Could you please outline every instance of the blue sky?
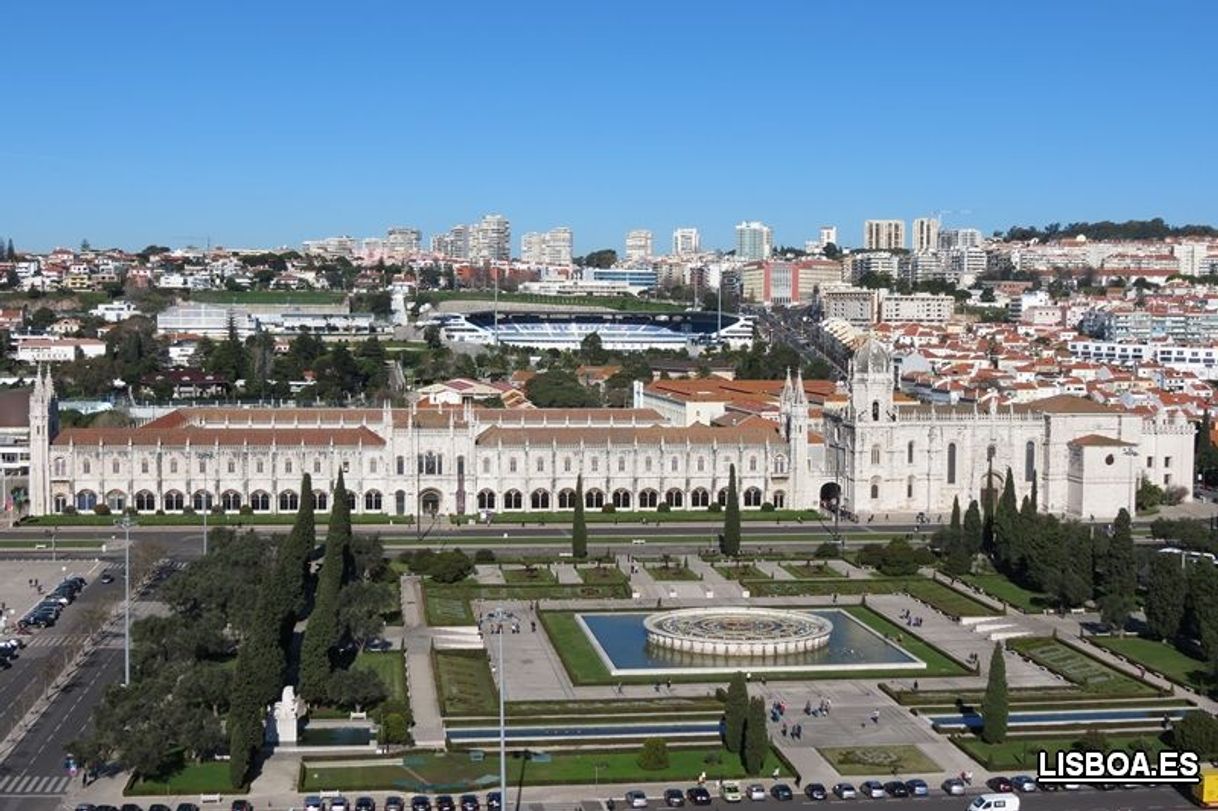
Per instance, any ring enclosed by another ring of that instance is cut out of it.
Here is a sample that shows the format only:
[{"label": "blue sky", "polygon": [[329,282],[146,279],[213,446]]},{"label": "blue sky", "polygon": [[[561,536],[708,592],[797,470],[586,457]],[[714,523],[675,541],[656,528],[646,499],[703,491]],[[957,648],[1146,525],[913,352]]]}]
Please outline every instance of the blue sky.
[{"label": "blue sky", "polygon": [[573,227],[577,252],[622,245],[627,228],[651,228],[662,246],[675,226],[697,225],[707,245],[730,247],[736,221],[758,218],[772,225],[779,244],[802,244],[822,224],[837,224],[845,245],[858,245],[865,217],[913,217],[944,210],[947,223],[991,229],[1056,221],[1163,216],[1170,222],[1218,222],[1214,146],[1218,125],[1216,74],[1206,37],[1218,20],[1214,2],[765,2],[305,2],[96,2],[10,3],[4,16],[0,68],[5,123],[0,128],[0,234],[31,250],[90,242],[136,249],[146,244],[280,245],[332,234],[379,235],[390,225],[418,225],[427,235],[494,210],[512,219],[514,251],[521,233],[561,225]]}]

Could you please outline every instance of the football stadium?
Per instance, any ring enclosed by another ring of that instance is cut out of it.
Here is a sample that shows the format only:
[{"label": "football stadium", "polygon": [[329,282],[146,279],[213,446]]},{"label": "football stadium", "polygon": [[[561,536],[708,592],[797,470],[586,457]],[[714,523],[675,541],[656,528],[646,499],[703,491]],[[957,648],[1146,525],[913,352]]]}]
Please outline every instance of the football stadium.
[{"label": "football stadium", "polygon": [[582,312],[496,312],[488,310],[463,314],[445,314],[437,318],[447,341],[494,345],[498,344],[539,349],[575,350],[589,334],[597,333],[606,349],[624,351],[640,351],[648,349],[679,349],[700,345],[726,345],[732,348],[751,346],[753,325],[750,319],[739,314],[693,311],[672,313]]}]

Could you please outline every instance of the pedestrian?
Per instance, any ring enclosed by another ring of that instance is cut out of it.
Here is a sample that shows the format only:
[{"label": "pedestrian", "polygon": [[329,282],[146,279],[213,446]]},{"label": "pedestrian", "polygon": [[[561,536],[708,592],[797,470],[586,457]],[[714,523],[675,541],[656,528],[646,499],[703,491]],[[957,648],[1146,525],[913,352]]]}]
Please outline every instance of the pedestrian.
[{"label": "pedestrian", "polygon": [[788,729],[787,725],[784,722],[781,727],[781,734],[783,737],[787,737]]},{"label": "pedestrian", "polygon": [[878,709],[873,710],[870,717],[873,724],[878,725],[879,713]]},{"label": "pedestrian", "polygon": [[775,767],[772,773],[772,779],[777,780],[780,776],[780,767]]},{"label": "pedestrian", "polygon": [[666,686],[669,691],[673,690],[672,689],[672,681],[670,677],[666,682]]},{"label": "pedestrian", "polygon": [[913,692],[917,692],[919,688],[919,683],[916,679],[913,683]]},{"label": "pedestrian", "polygon": [[801,777],[798,773],[794,777],[794,784],[797,790],[801,785]]}]

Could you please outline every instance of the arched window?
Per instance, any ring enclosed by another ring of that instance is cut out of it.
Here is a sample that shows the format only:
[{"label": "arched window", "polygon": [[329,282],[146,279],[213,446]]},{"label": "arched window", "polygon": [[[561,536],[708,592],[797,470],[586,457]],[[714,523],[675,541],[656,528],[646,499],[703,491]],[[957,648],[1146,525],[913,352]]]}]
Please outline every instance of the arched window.
[{"label": "arched window", "polygon": [[870,486],[870,499],[875,500],[879,499],[880,482],[880,478],[872,478]]},{"label": "arched window", "polygon": [[269,493],[262,491],[256,491],[250,495],[250,504],[252,509],[256,512],[266,512],[270,510],[271,506],[271,501]]},{"label": "arched window", "polygon": [[293,490],[287,490],[281,492],[278,497],[278,508],[280,512],[296,512],[299,508],[299,497]]},{"label": "arched window", "polygon": [[653,509],[657,507],[659,502],[659,496],[658,492],[652,489],[645,489],[639,493],[639,499],[638,504],[640,508],[649,509]]},{"label": "arched window", "polygon": [[[258,474],[264,474],[264,460],[260,458],[255,460],[255,472]],[[375,468],[375,460],[373,460],[374,470]]]},{"label": "arched window", "polygon": [[82,473],[87,475],[91,473],[91,463],[89,459],[84,459],[81,463],[81,467]]},{"label": "arched window", "polygon": [[313,505],[314,511],[326,511],[329,507],[329,499],[328,494],[323,491],[314,491],[313,496]]},{"label": "arched window", "polygon": [[479,492],[477,496],[477,505],[479,510],[494,510],[496,507],[496,495],[494,491],[487,489]]},{"label": "arched window", "polygon": [[320,457],[314,458],[313,473],[316,474],[320,474],[322,467],[322,461]]},{"label": "arched window", "polygon": [[670,507],[679,508],[683,506],[683,494],[681,490],[674,488],[667,491],[665,495],[665,501]]},{"label": "arched window", "polygon": [[624,489],[618,489],[613,492],[612,497],[613,506],[617,509],[628,509],[631,505],[631,496],[630,492]]},{"label": "arched window", "polygon": [[670,458],[670,472],[678,472],[679,468],[679,459],[676,455]]},{"label": "arched window", "polygon": [[197,512],[210,510],[213,504],[213,496],[207,491],[200,490],[195,492],[192,497],[192,508]]},{"label": "arched window", "polygon": [[590,470],[595,473],[599,471],[599,458],[593,457],[590,463]]},{"label": "arched window", "polygon": [[286,459],[284,463],[284,470],[286,474],[291,474],[293,471],[293,461],[290,459]]},{"label": "arched window", "polygon": [[508,467],[509,473],[516,473],[518,470],[518,462],[516,457],[510,457],[509,460]]},{"label": "arched window", "polygon": [[505,493],[503,499],[503,508],[506,510],[518,510],[522,508],[523,499],[521,494],[518,490],[512,489]]},{"label": "arched window", "polygon": [[120,474],[121,469],[120,466],[120,459],[114,458],[111,465],[112,474]]},{"label": "arched window", "polygon": [[619,456],[617,460],[617,468],[618,472],[625,472],[626,468],[626,458],[623,456]]},{"label": "arched window", "polygon": [[776,509],[785,509],[785,492],[777,489],[772,495],[772,502]]},{"label": "arched window", "polygon": [[180,491],[172,490],[165,493],[163,500],[163,509],[168,512],[179,511],[183,511],[185,504],[185,497]]},{"label": "arched window", "polygon": [[1036,457],[1036,447],[1034,441],[1028,441],[1025,446],[1025,462],[1024,481],[1031,482],[1035,479]]},{"label": "arched window", "polygon": [[557,505],[559,509],[574,509],[576,505],[576,492],[568,488],[559,491],[557,499]]},{"label": "arched window", "polygon": [[947,484],[955,484],[957,477],[957,449],[955,443],[949,443],[947,449]]},{"label": "arched window", "polygon": [[545,468],[544,457],[539,456],[536,460],[536,472],[544,472]]},{"label": "arched window", "polygon": [[913,476],[909,476],[907,479],[907,499],[912,499],[914,494],[914,486],[915,480]]},{"label": "arched window", "polygon": [[873,401],[871,408],[872,421],[879,421],[880,417],[880,405],[878,401]]},{"label": "arched window", "polygon": [[420,497],[421,509],[422,513],[431,516],[435,516],[439,513],[441,500],[441,495],[438,490],[430,489],[422,492]]},{"label": "arched window", "polygon": [[691,507],[700,508],[705,508],[709,506],[710,500],[710,494],[705,488],[697,488],[690,492],[690,499]]},{"label": "arched window", "polygon": [[914,443],[912,440],[907,443],[907,465],[914,465]]},{"label": "arched window", "polygon": [[178,474],[178,459],[171,459],[169,464],[170,474]]},{"label": "arched window", "polygon": [[141,474],[149,474],[149,461],[147,458],[143,458],[140,460]]},{"label": "arched window", "polygon": [[760,507],[762,502],[762,492],[759,488],[753,487],[745,488],[743,495],[743,505],[746,507]]},{"label": "arched window", "polygon": [[231,475],[236,473],[236,465],[235,460],[231,459],[227,459],[227,473]]},{"label": "arched window", "polygon": [[364,496],[364,510],[367,512],[381,512],[383,508],[383,503],[382,494],[376,490],[368,490]]},{"label": "arched window", "polygon": [[872,465],[879,465],[881,461],[881,448],[878,444],[871,448],[870,456]]},{"label": "arched window", "polygon": [[532,492],[530,496],[530,501],[531,509],[538,510],[545,510],[550,508],[550,495],[547,490],[539,489]]},{"label": "arched window", "polygon": [[395,491],[395,513],[400,516],[406,514],[406,493],[401,490]]},{"label": "arched window", "polygon": [[353,491],[347,490],[345,494],[345,498],[348,508],[353,511],[356,509],[356,495]]},{"label": "arched window", "polygon": [[68,497],[63,494],[56,494],[53,499],[53,511],[56,513],[64,513],[68,506]]},{"label": "arched window", "polygon": [[596,489],[591,489],[585,493],[585,508],[602,508],[605,502],[605,496],[602,490]]},{"label": "arched window", "polygon": [[136,493],[134,501],[135,509],[140,512],[148,512],[155,511],[156,507],[156,500],[155,495],[151,492],[146,490],[142,490]]},{"label": "arched window", "polygon": [[727,502],[727,488],[721,488],[718,492],[716,499],[720,506],[725,506]]},{"label": "arched window", "polygon": [[563,458],[563,471],[566,473],[570,473],[572,469],[572,461],[571,457],[567,456]]},{"label": "arched window", "polygon": [[748,466],[749,472],[757,472],[757,457],[754,455],[749,457]]},{"label": "arched window", "polygon": [[57,457],[54,462],[54,474],[57,476],[65,476],[66,465],[64,457]]},{"label": "arched window", "polygon": [[405,459],[403,455],[398,455],[395,460],[395,465],[396,475],[401,476],[405,476]]},{"label": "arched window", "polygon": [[126,495],[123,491],[117,490],[113,490],[108,493],[106,499],[107,505],[112,512],[123,512],[126,507]]},{"label": "arched window", "polygon": [[787,458],[784,454],[776,454],[773,461],[773,473],[776,475],[785,475],[787,472],[788,463]]},{"label": "arched window", "polygon": [[97,504],[97,495],[94,491],[88,490],[81,490],[76,495],[75,504],[77,511],[92,511]]},{"label": "arched window", "polygon": [[221,506],[224,511],[237,511],[240,509],[242,500],[241,494],[232,490],[227,490],[222,493],[221,498]]}]

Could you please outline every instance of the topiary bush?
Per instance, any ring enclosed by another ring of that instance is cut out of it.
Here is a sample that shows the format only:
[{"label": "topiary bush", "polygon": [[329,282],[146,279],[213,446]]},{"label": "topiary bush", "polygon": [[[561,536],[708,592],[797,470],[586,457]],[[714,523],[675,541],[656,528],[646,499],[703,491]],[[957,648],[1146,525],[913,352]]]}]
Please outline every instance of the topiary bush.
[{"label": "topiary bush", "polygon": [[94,506],[93,511],[95,515],[103,516],[107,516],[111,515],[111,511],[108,505],[99,503]]},{"label": "topiary bush", "polygon": [[666,513],[671,511],[671,505],[666,502],[662,502],[657,507],[657,512]]},{"label": "topiary bush", "polygon": [[722,511],[722,506],[717,502],[712,502],[707,509],[708,509],[708,512],[714,513],[718,513]]},{"label": "topiary bush", "polygon": [[669,768],[669,755],[666,739],[657,737],[653,737],[645,740],[637,760],[638,768],[652,772]]},{"label": "topiary bush", "polygon": [[774,504],[767,501],[762,504],[760,508],[760,512],[774,512],[776,508]]},{"label": "topiary bush", "polygon": [[615,512],[615,507],[611,504],[604,504],[601,508],[601,512],[606,514],[610,514]]}]

